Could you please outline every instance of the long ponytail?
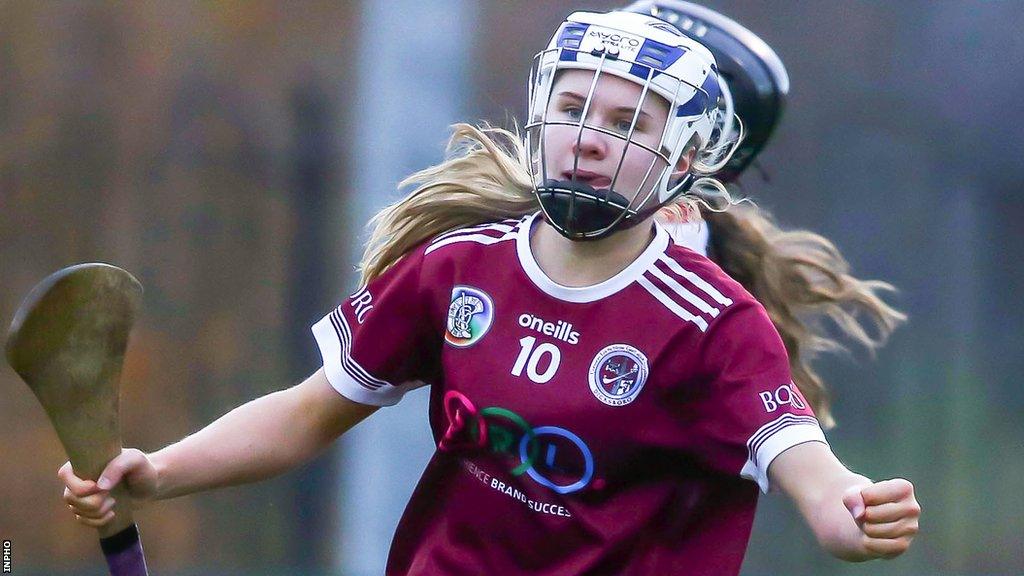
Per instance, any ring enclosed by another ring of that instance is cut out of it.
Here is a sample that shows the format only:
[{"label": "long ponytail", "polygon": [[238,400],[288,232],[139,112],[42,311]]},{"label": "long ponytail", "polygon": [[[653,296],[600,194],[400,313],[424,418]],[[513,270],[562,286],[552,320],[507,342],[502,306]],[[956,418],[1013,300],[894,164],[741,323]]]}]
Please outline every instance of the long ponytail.
[{"label": "long ponytail", "polygon": [[[830,335],[825,320],[830,321],[842,335],[862,345],[872,352],[884,344],[895,327],[906,320],[906,315],[881,300],[880,293],[895,290],[890,284],[876,280],[861,280],[850,275],[849,265],[834,244],[820,235],[804,230],[782,230],[768,214],[752,204],[739,204],[721,212],[702,210],[702,215],[711,225],[710,257],[728,274],[743,285],[766,309],[787,348],[794,382],[811,405],[823,425],[828,429],[834,425],[827,388],[810,363],[821,352],[843,350],[842,344]],[[870,331],[861,320],[862,316],[874,327]]]}]

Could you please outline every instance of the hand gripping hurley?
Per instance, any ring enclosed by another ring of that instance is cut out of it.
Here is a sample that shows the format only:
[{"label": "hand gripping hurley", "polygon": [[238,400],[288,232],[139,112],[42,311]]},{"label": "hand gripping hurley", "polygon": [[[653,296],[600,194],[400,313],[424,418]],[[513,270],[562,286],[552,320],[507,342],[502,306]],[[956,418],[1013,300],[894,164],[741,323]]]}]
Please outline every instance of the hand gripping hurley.
[{"label": "hand gripping hurley", "polygon": [[[47,413],[69,457],[76,475],[95,481],[109,462],[121,452],[119,421],[119,381],[129,334],[141,302],[142,286],[130,273],[111,265],[91,263],[65,268],[47,277],[30,292],[16,312],[9,331],[6,346],[6,359],[34,393]],[[112,576],[138,576],[147,574],[137,529],[132,519],[130,498],[119,484],[111,493],[116,502],[114,521],[99,529],[101,542]]]}]

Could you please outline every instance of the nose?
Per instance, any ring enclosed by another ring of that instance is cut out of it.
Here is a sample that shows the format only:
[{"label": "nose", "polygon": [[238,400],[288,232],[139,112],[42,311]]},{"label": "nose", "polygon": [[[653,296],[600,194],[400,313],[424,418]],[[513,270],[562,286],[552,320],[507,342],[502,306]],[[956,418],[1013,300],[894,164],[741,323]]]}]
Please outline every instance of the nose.
[{"label": "nose", "polygon": [[584,158],[599,160],[603,159],[608,153],[608,143],[604,135],[597,131],[584,128],[581,134],[574,134],[572,145],[572,150],[574,154]]}]

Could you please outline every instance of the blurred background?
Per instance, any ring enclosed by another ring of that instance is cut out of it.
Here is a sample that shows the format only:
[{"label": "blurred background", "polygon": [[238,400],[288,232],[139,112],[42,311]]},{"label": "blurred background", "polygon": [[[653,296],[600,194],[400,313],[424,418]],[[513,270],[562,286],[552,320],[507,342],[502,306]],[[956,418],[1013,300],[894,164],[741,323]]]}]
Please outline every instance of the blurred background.
[{"label": "blurred background", "polygon": [[[249,399],[297,383],[321,365],[309,328],[355,287],[354,268],[371,214],[400,195],[395,186],[404,175],[440,160],[451,122],[486,120],[505,127],[524,114],[529,60],[571,10],[616,8],[621,2],[469,0],[131,2],[0,1],[0,320],[6,325],[30,288],[49,273],[73,263],[104,260],[132,271],[145,286],[144,311],[133,333],[122,383],[122,427],[126,445],[152,451],[181,438]],[[904,476],[915,482],[924,510],[921,533],[910,552],[898,560],[848,566],[822,553],[792,506],[778,494],[762,498],[743,575],[1024,575],[1024,328],[1024,180],[1021,88],[1024,84],[1023,1],[773,2],[706,0],[706,5],[739,20],[775,47],[793,82],[787,114],[760,161],[767,178],[750,169],[741,189],[789,226],[813,229],[836,242],[860,277],[884,279],[901,288],[892,301],[911,318],[874,360],[859,351],[819,363],[833,390],[838,427],[828,434],[834,450],[850,467],[874,478]],[[380,575],[396,521],[431,449],[423,390],[366,421],[317,461],[274,480],[153,504],[137,514],[152,573],[163,575]],[[105,575],[94,531],[77,525],[62,503],[55,471],[66,458],[40,406],[6,364],[0,371],[0,538],[12,541],[14,574]]]}]

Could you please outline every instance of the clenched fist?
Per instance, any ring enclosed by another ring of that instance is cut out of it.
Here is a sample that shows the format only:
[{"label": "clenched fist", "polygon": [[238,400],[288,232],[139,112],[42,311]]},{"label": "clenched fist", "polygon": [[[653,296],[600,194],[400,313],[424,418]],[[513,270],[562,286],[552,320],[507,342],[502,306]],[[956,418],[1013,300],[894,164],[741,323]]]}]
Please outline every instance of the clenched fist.
[{"label": "clenched fist", "polygon": [[865,485],[853,486],[843,494],[843,503],[850,512],[862,532],[861,545],[868,554],[877,558],[893,558],[905,552],[918,532],[921,508],[915,497],[913,484],[905,479],[892,479]]}]

